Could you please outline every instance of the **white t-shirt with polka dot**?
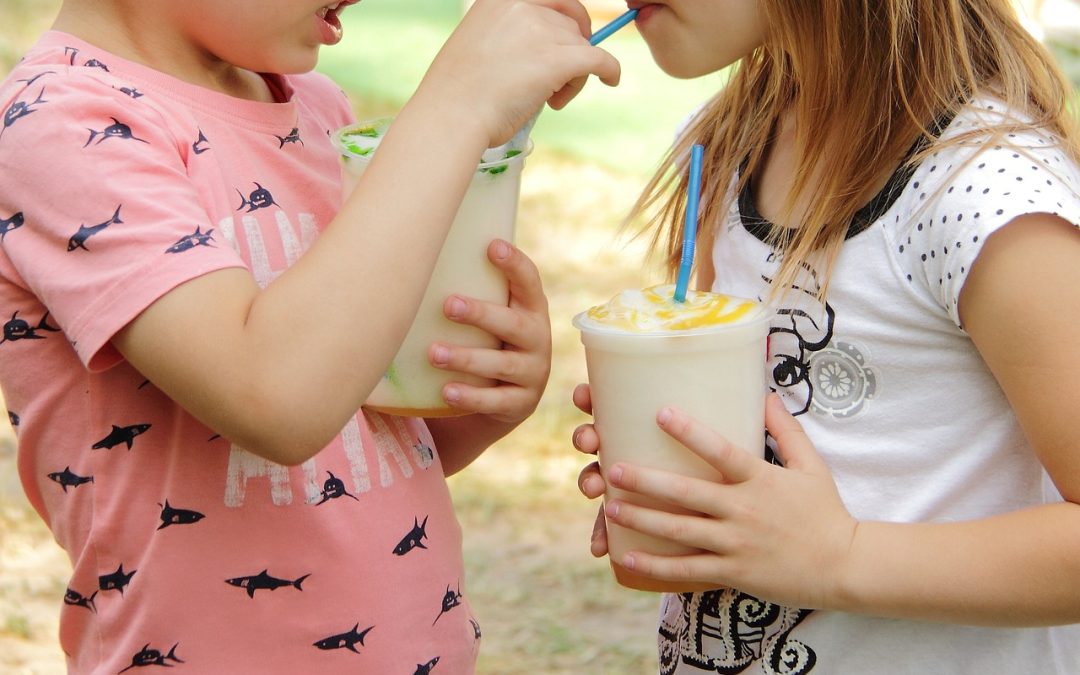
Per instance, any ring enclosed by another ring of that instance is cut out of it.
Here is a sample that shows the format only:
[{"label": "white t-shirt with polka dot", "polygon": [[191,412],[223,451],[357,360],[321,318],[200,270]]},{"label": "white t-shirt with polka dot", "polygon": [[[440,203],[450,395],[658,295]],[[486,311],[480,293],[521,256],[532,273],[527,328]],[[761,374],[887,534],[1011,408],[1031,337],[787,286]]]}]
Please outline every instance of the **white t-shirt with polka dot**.
[{"label": "white t-shirt with polka dot", "polygon": [[[1050,486],[1003,393],[960,325],[956,299],[982,245],[995,230],[1026,213],[1053,213],[1080,227],[1080,169],[1047,134],[1028,131],[1006,138],[1000,146],[942,147],[912,170],[900,171],[873,202],[858,214],[834,269],[826,305],[812,297],[820,281],[815,270],[808,267],[798,286],[779,302],[770,337],[768,380],[799,420],[830,466],[846,506],[856,518],[904,522],[965,520],[1011,511],[1060,498]],[[661,672],[683,675],[726,672],[844,675],[1029,673],[1073,675],[1080,672],[1080,627],[1001,629],[924,623],[779,607],[730,590],[664,598],[659,630]],[[762,299],[777,268],[776,254],[762,241],[763,227],[746,192],[734,204],[714,247],[715,291]],[[945,128],[942,139],[953,138],[1002,115],[1002,104],[987,100],[970,105]]]}]

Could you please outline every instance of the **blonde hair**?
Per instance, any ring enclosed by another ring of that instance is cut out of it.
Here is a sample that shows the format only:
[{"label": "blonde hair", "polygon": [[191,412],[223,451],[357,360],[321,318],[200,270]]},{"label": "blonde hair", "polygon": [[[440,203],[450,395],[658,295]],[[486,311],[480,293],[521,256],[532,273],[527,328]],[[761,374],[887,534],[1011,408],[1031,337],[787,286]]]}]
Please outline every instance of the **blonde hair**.
[{"label": "blonde hair", "polygon": [[[725,213],[761,162],[782,111],[791,108],[797,121],[794,181],[781,214],[791,217],[797,196],[807,194],[797,229],[773,225],[767,241],[784,254],[772,291],[789,285],[812,256],[824,270],[821,294],[826,292],[830,272],[850,222],[878,181],[921,139],[925,149],[908,157],[912,165],[936,148],[935,120],[951,119],[974,94],[991,94],[1030,118],[1030,125],[1056,134],[1068,156],[1080,158],[1076,121],[1068,111],[1071,89],[1052,57],[1021,25],[1009,0],[761,0],[760,8],[768,33],[764,44],[735,65],[726,86],[700,111],[673,147],[635,205],[628,221],[648,215],[642,231],[653,230],[652,251],[663,254],[665,267],[671,275],[679,266],[687,184],[684,166],[692,142],[705,144],[698,250],[708,251]],[[1018,124],[1005,122],[995,127],[951,138],[949,143],[960,143],[981,132],[986,143],[1005,137]]]}]

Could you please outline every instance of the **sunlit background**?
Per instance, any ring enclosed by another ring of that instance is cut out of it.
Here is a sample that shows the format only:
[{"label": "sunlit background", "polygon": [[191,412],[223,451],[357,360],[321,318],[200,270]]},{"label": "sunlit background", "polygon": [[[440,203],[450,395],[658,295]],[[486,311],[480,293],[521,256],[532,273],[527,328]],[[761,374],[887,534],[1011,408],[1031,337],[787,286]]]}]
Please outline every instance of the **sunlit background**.
[{"label": "sunlit background", "polygon": [[[612,90],[595,81],[564,111],[543,113],[533,132],[536,149],[525,168],[516,242],[538,262],[550,301],[555,359],[549,386],[537,414],[450,482],[465,534],[468,592],[485,633],[478,672],[498,675],[606,673],[632,675],[656,672],[654,639],[657,596],[620,589],[610,578],[606,564],[588,555],[588,540],[596,510],[577,493],[575,479],[582,462],[569,444],[570,432],[586,418],[570,405],[572,386],[585,379],[583,350],[569,321],[574,314],[625,287],[638,287],[660,278],[642,265],[642,246],[617,236],[618,224],[667,146],[678,123],[719,86],[719,76],[676,82],[659,72],[632,26],[603,44],[623,65],[622,85]],[[63,673],[63,656],[57,644],[58,617],[70,567],[66,557],[25,501],[14,469],[15,439],[6,425],[0,432],[0,674]],[[460,15],[466,0],[365,0],[344,14],[345,40],[335,48],[324,50],[319,68],[347,90],[360,118],[392,114],[403,105]],[[1080,7],[1075,0],[1025,0],[1028,26],[1052,46],[1075,83],[1080,80]],[[0,0],[0,76],[6,74],[54,17],[60,0]],[[584,0],[598,26],[626,9],[620,0]]]}]

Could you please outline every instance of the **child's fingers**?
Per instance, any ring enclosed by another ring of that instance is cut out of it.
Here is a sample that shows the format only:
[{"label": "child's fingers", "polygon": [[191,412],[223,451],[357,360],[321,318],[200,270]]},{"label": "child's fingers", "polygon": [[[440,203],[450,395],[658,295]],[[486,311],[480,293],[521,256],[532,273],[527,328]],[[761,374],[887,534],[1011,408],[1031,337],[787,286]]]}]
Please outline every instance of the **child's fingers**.
[{"label": "child's fingers", "polygon": [[490,243],[487,251],[489,259],[506,276],[509,285],[510,305],[546,315],[548,310],[548,301],[543,289],[539,271],[532,259],[516,247],[502,239],[496,239]]},{"label": "child's fingers", "polygon": [[766,414],[765,418],[766,428],[776,441],[778,453],[787,468],[796,469],[819,475],[830,475],[828,467],[804,431],[798,420],[789,413],[778,395],[774,393],[769,395],[766,401]]},{"label": "child's fingers", "polygon": [[667,433],[704,459],[721,473],[728,482],[742,482],[749,479],[764,461],[741,448],[735,446],[720,434],[678,409],[668,407],[661,410],[657,416],[658,425]]},{"label": "child's fingers", "polygon": [[595,454],[599,448],[599,437],[593,424],[583,424],[576,428],[572,437],[572,443],[577,450],[586,454]]},{"label": "child's fingers", "polygon": [[694,548],[722,553],[720,539],[717,535],[717,528],[723,527],[720,521],[689,515],[678,514],[642,507],[620,500],[613,500],[605,503],[605,512],[608,519],[617,524],[647,535],[678,543]]},{"label": "child's fingers", "polygon": [[666,471],[618,462],[607,471],[607,479],[614,487],[677,506],[689,511],[721,517],[727,515],[731,508],[723,498],[724,493],[718,491],[719,485],[709,480],[693,478]]},{"label": "child's fingers", "polygon": [[591,391],[591,387],[586,383],[580,383],[573,389],[572,398],[574,404],[578,409],[587,414],[592,414]]},{"label": "child's fingers", "polygon": [[532,386],[542,377],[546,377],[548,368],[537,362],[542,358],[529,351],[502,350],[456,346],[435,342],[429,349],[429,360],[432,365],[440,369],[464,373],[521,386]]},{"label": "child's fingers", "polygon": [[474,326],[493,336],[510,347],[525,351],[550,352],[550,330],[546,313],[541,315],[494,303],[456,295],[451,295],[444,303],[443,311],[446,317],[456,323]]},{"label": "child's fingers", "polygon": [[578,481],[578,486],[583,495],[590,499],[594,499],[603,495],[606,491],[606,487],[600,472],[599,465],[596,461],[583,468],[579,474]]},{"label": "child's fingers", "polygon": [[478,387],[455,382],[451,382],[443,387],[443,398],[452,407],[463,412],[487,415],[497,419],[518,421],[532,412],[536,405],[536,399],[528,389],[514,386]]},{"label": "child's fingers", "polygon": [[603,505],[601,505],[594,523],[590,544],[590,552],[595,557],[602,557],[608,554],[608,547],[606,522]]},{"label": "child's fingers", "polygon": [[591,34],[591,21],[587,10],[582,3],[577,0],[532,0],[535,4],[553,9],[575,21],[582,36],[588,38]]}]

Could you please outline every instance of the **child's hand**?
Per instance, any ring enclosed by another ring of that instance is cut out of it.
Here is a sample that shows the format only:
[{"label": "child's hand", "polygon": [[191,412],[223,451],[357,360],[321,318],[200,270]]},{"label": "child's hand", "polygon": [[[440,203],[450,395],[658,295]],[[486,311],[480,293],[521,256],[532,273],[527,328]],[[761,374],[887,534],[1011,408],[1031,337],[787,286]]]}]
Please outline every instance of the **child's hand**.
[{"label": "child's hand", "polygon": [[[594,499],[604,495],[606,487],[597,461],[594,461],[580,471],[578,482],[579,490],[590,499]],[[583,453],[595,456],[599,449],[599,438],[592,423],[586,423],[576,428],[572,437],[573,446]],[[597,558],[608,554],[606,525],[603,506],[601,505],[594,526],[591,538],[591,553]],[[578,384],[573,393],[574,405],[587,414],[592,414],[591,390],[588,384]]]},{"label": "child's hand", "polygon": [[466,117],[479,122],[489,137],[489,148],[504,143],[548,102],[555,108],[561,108],[580,91],[588,75],[595,74],[608,85],[618,84],[621,66],[604,50],[589,45],[590,23],[587,12],[578,0],[477,0],[436,57],[421,85],[421,91],[432,90],[441,107],[459,102]]},{"label": "child's hand", "polygon": [[619,562],[636,573],[663,580],[699,582],[732,587],[789,607],[822,608],[835,594],[858,523],[845,509],[829,470],[794,417],[789,414],[777,396],[770,395],[766,408],[766,426],[776,441],[786,467],[774,465],[731,445],[717,433],[680,411],[664,408],[657,417],[661,428],[714,466],[726,479],[723,484],[620,463],[610,468],[609,477],[614,486],[702,514],[698,516],[675,515],[613,500],[606,505],[607,516],[620,525],[706,551],[702,554],[665,557],[631,551]]},{"label": "child's hand", "polygon": [[434,343],[429,350],[429,360],[437,368],[468,373],[498,381],[493,387],[479,387],[452,382],[444,386],[443,395],[447,403],[460,411],[483,414],[501,423],[517,424],[530,415],[538,404],[549,377],[551,358],[551,332],[547,301],[536,266],[524,253],[505,241],[496,240],[488,247],[488,258],[508,277],[510,294],[508,306],[456,296],[449,297],[444,305],[445,316],[458,323],[475,326],[493,335],[504,343],[502,349],[470,348],[442,343]]}]

